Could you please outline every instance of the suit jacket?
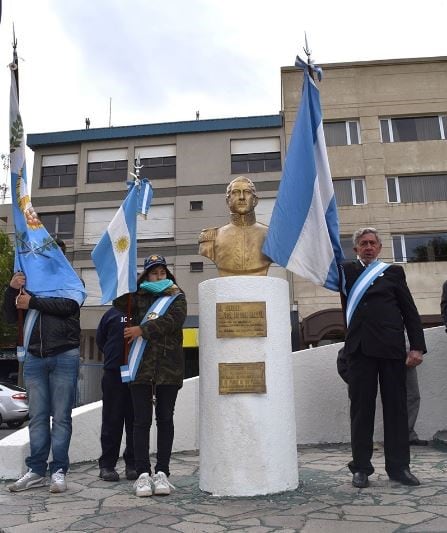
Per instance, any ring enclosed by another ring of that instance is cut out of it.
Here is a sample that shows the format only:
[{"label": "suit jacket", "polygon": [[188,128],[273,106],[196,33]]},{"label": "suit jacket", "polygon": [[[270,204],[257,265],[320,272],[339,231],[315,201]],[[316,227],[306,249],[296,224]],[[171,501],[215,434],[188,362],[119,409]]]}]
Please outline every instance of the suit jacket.
[{"label": "suit jacket", "polygon": [[441,304],[441,312],[444,323],[446,327],[446,333],[447,331],[447,281],[445,281],[443,285],[442,291]]},{"label": "suit jacket", "polygon": [[[426,351],[424,335],[420,317],[411,294],[407,285],[404,271],[402,267],[397,265],[392,265],[374,281],[364,294],[352,316],[346,335],[344,351],[345,355],[351,355],[359,349],[365,356],[397,359],[406,358],[405,329],[410,343],[410,349]],[[348,296],[353,285],[364,269],[363,265],[358,261],[342,264]]]}]

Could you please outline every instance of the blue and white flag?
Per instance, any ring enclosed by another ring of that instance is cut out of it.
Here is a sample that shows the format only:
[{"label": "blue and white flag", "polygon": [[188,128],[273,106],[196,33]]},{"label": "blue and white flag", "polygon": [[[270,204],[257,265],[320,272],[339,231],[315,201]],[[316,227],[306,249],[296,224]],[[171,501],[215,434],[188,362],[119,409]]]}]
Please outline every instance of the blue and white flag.
[{"label": "blue and white flag", "polygon": [[[263,248],[263,253],[275,262],[302,277],[334,291],[339,291],[338,271],[337,264],[344,258],[340,243],[337,209],[326,149],[320,103],[319,92],[308,71],[309,65],[303,62],[297,57],[296,66],[304,69],[303,91],[300,105],[286,156],[284,168],[266,239]],[[320,77],[321,69],[312,65],[310,66]]]},{"label": "blue and white flag", "polygon": [[15,257],[14,272],[20,271],[24,273],[26,278],[25,290],[38,297],[61,297],[73,299],[80,305],[85,301],[86,292],[83,284],[56,242],[49,234],[39,219],[32,205],[28,191],[25,152],[25,137],[23,125],[19,110],[17,76],[17,60],[10,64],[11,74],[10,113],[10,159],[12,204],[15,229]]},{"label": "blue and white flag", "polygon": [[147,214],[153,195],[152,188],[147,178],[130,183],[128,193],[123,203],[120,207],[100,240],[93,250],[91,256],[99,278],[102,294],[101,304],[105,304],[124,294],[137,291],[137,213]]}]

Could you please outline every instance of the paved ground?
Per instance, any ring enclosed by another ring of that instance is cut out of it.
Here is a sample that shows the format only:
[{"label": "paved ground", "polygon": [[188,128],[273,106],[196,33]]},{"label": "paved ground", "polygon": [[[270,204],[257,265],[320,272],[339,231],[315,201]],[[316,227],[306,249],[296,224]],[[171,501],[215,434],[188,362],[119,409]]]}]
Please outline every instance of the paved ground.
[{"label": "paved ground", "polygon": [[[389,480],[383,469],[383,452],[380,445],[376,446],[375,455],[376,473],[370,478],[371,486],[362,490],[352,488],[346,464],[349,458],[349,447],[344,445],[300,447],[299,458],[300,487],[296,490],[271,496],[248,498],[217,498],[201,492],[198,486],[198,472],[199,458],[196,453],[178,453],[173,456],[171,480],[178,489],[171,495],[164,497],[136,498],[131,489],[131,483],[125,480],[116,483],[104,482],[98,478],[98,468],[94,462],[74,465],[68,477],[69,489],[65,494],[49,494],[48,488],[40,488],[16,494],[10,493],[5,482],[0,482],[0,532],[5,533],[50,532],[113,532],[189,533],[229,531],[243,533],[285,532],[330,533],[447,532],[447,453],[431,447],[412,448],[412,469],[422,482],[421,487],[407,488]],[[120,472],[125,468],[121,462],[117,467]]]}]

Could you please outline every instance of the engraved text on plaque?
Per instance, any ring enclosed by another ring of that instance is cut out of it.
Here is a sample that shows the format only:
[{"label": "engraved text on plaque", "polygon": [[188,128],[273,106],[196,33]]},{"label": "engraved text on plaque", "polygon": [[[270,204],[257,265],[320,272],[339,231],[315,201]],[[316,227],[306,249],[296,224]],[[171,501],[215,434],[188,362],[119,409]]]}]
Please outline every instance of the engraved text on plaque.
[{"label": "engraved text on plaque", "polygon": [[216,303],[217,338],[232,337],[267,337],[266,308],[266,302],[229,302],[227,303]]},{"label": "engraved text on plaque", "polygon": [[244,393],[266,393],[265,366],[265,362],[252,362],[250,363],[219,363],[219,394]]}]

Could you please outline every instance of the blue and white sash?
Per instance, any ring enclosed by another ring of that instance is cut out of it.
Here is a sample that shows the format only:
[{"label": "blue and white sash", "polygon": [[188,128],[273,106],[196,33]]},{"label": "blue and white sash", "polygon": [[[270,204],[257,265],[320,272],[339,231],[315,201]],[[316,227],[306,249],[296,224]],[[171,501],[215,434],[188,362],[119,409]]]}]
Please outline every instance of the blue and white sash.
[{"label": "blue and white sash", "polygon": [[373,282],[391,265],[380,261],[375,261],[366,267],[362,273],[357,279],[353,285],[347,298],[346,319],[347,325],[349,326],[352,316],[360,301],[366,291]]},{"label": "blue and white sash", "polygon": [[16,352],[18,361],[23,363],[28,348],[32,330],[39,314],[39,311],[35,309],[28,309],[25,320],[23,330],[23,346],[17,346]]},{"label": "blue and white sash", "polygon": [[[145,349],[148,342],[148,340],[139,335],[132,343],[128,359],[128,364],[120,366],[121,374],[122,383],[134,381]],[[175,294],[175,295],[159,297],[149,308],[140,324],[141,325],[150,320],[153,320],[164,315],[170,305],[177,297],[180,293]]]}]

